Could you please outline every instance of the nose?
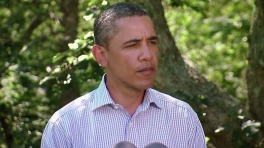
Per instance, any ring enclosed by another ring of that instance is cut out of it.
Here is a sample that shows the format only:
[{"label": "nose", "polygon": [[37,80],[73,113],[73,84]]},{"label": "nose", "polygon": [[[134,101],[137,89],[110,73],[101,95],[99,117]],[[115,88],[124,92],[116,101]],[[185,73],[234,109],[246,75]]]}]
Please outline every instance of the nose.
[{"label": "nose", "polygon": [[140,51],[141,51],[141,53],[139,59],[141,61],[147,61],[152,60],[154,55],[153,50],[150,45],[146,44],[142,45],[142,47]]}]

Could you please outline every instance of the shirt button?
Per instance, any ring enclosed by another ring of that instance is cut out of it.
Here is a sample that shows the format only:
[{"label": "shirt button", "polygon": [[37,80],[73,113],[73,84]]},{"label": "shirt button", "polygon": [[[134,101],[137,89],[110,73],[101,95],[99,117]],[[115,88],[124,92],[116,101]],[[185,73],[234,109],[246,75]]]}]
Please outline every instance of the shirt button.
[{"label": "shirt button", "polygon": [[116,109],[116,110],[120,108],[116,105],[114,105],[114,109]]},{"label": "shirt button", "polygon": [[131,121],[129,124],[129,127],[132,127],[133,125],[133,123]]}]

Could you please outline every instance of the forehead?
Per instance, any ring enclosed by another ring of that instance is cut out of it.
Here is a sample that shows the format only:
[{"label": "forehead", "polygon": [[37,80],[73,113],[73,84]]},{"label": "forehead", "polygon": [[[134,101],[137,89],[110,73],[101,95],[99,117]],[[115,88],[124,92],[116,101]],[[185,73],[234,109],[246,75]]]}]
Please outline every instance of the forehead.
[{"label": "forehead", "polygon": [[122,35],[122,38],[140,37],[140,36],[143,37],[155,36],[156,35],[153,24],[149,16],[134,16],[132,17],[127,17],[121,18],[115,21],[116,36],[121,35]]}]

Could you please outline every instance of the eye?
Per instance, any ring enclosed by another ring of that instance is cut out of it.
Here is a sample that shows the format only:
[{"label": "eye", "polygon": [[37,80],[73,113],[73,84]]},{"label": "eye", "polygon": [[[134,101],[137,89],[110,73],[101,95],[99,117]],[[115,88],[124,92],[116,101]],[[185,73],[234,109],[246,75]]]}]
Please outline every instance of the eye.
[{"label": "eye", "polygon": [[135,44],[131,44],[126,47],[133,47],[137,45]]},{"label": "eye", "polygon": [[138,46],[140,44],[138,43],[132,43],[125,46],[127,48],[133,48]]},{"label": "eye", "polygon": [[156,45],[157,43],[157,41],[155,40],[153,40],[149,42],[153,45]]}]

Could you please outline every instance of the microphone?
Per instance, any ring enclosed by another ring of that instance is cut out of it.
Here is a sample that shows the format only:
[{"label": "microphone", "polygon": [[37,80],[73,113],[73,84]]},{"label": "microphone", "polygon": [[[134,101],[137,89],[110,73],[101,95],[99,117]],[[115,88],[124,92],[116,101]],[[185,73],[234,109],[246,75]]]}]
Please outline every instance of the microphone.
[{"label": "microphone", "polygon": [[117,142],[119,143],[115,144],[114,148],[135,148],[137,147],[133,144],[127,141],[120,141],[122,142]]},{"label": "microphone", "polygon": [[152,142],[154,143],[151,143],[145,146],[144,148],[168,148],[168,147],[161,143],[156,142]]}]

